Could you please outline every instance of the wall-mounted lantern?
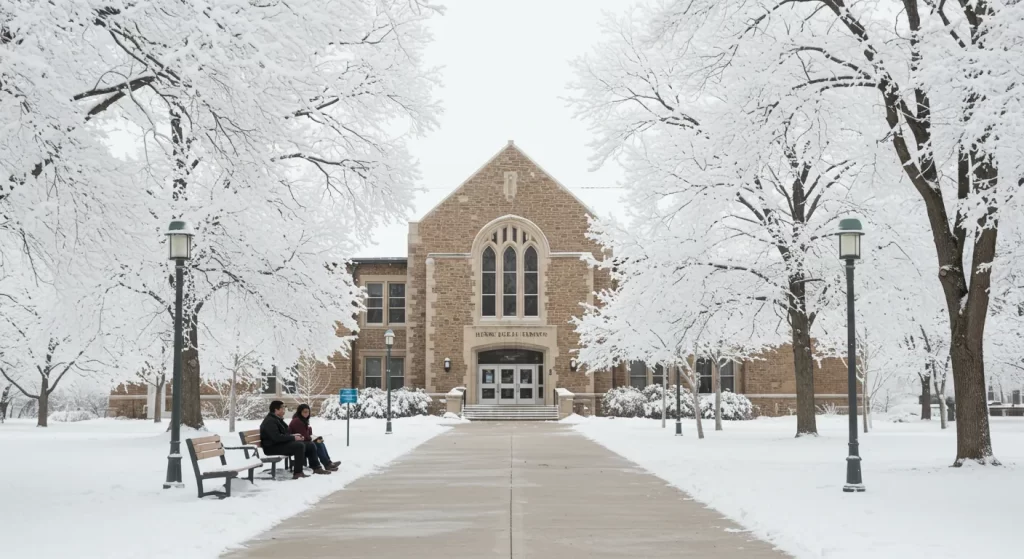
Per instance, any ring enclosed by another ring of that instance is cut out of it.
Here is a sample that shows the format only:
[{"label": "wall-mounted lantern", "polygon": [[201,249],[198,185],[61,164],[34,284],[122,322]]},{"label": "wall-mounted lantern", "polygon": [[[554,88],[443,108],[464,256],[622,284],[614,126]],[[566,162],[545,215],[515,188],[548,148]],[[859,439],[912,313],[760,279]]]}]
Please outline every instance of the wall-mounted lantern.
[{"label": "wall-mounted lantern", "polygon": [[443,365],[445,373],[446,372],[450,372],[451,368],[451,359],[446,357],[444,360]]}]

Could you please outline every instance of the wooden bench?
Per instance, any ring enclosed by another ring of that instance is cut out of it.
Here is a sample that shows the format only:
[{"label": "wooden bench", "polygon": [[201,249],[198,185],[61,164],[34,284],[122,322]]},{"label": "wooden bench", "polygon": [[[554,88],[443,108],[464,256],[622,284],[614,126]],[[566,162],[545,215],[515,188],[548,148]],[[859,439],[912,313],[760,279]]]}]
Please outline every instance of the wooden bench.
[{"label": "wooden bench", "polygon": [[239,436],[243,447],[241,447],[245,453],[246,458],[249,459],[249,451],[254,452],[254,458],[261,460],[262,464],[271,464],[271,478],[276,479],[277,464],[284,459],[284,467],[286,471],[290,469],[291,463],[291,457],[279,455],[265,455],[261,456],[259,450],[261,446],[260,434],[258,429],[254,430],[244,431],[239,432]]},{"label": "wooden bench", "polygon": [[[225,450],[244,450],[239,447],[224,447],[218,435],[189,439],[185,441],[190,454],[198,488],[198,497],[202,498],[209,495],[215,495],[222,499],[231,496],[231,480],[237,478],[240,472],[249,471],[248,480],[254,484],[253,474],[255,469],[261,466],[262,462],[255,460],[249,460],[247,455],[247,462],[240,465],[228,465],[225,456]],[[203,481],[208,479],[224,479],[224,491],[203,491]],[[203,472],[200,471],[199,462],[203,460],[220,457],[221,466],[210,468]]]}]

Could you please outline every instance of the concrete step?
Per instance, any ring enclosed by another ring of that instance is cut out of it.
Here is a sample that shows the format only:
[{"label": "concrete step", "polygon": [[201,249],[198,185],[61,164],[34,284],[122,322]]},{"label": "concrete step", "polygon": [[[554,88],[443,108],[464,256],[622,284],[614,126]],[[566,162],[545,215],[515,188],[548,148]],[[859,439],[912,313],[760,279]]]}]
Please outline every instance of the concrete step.
[{"label": "concrete step", "polygon": [[467,405],[464,410],[463,417],[470,420],[495,420],[518,421],[549,421],[558,419],[558,410],[556,406],[516,405],[499,406],[495,405]]}]

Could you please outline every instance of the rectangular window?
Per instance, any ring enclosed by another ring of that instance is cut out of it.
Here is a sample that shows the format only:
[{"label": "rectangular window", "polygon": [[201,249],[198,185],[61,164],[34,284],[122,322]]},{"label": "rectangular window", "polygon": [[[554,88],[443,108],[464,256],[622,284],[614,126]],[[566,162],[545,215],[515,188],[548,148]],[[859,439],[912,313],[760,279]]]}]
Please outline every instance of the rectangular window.
[{"label": "rectangular window", "polygon": [[406,285],[403,283],[388,283],[388,320],[389,324],[404,324],[406,311],[405,306]]},{"label": "rectangular window", "polygon": [[404,358],[400,358],[392,357],[390,360],[391,384],[391,389],[396,390],[402,388],[404,385]]},{"label": "rectangular window", "polygon": [[262,391],[263,394],[276,394],[277,390],[277,369],[274,365],[269,372],[264,372],[263,376]]},{"label": "rectangular window", "polygon": [[383,324],[384,320],[383,308],[384,304],[383,292],[384,288],[384,284],[380,283],[368,283],[366,286],[367,290],[366,313],[366,324]]},{"label": "rectangular window", "polygon": [[735,385],[734,362],[729,361],[720,366],[720,378],[721,388],[723,392],[726,391],[735,392]]},{"label": "rectangular window", "polygon": [[699,359],[696,364],[696,368],[699,376],[699,380],[698,393],[713,393],[712,370],[711,361],[706,359]]},{"label": "rectangular window", "polygon": [[660,364],[655,367],[653,373],[652,384],[659,385],[663,385],[664,381],[664,367]]},{"label": "rectangular window", "polygon": [[630,386],[642,390],[647,386],[647,368],[646,363],[635,361],[630,363],[629,371],[630,381]]},{"label": "rectangular window", "polygon": [[382,388],[382,367],[383,357],[366,357],[364,364],[364,387],[369,388]]}]

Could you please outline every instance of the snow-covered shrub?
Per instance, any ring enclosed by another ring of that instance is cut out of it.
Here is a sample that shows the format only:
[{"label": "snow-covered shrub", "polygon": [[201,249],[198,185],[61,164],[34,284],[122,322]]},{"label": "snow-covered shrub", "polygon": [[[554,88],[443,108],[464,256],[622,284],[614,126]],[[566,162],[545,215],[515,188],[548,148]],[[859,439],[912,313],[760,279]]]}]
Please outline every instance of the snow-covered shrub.
[{"label": "snow-covered shrub", "polygon": [[[405,417],[428,414],[431,399],[422,389],[410,390],[404,387],[391,392],[391,414],[393,418]],[[387,391],[377,388],[367,388],[360,391],[357,404],[351,404],[352,418],[385,418],[387,414]],[[337,399],[331,399],[324,402],[319,412],[318,416],[325,419],[346,419],[349,404],[341,405]]]},{"label": "snow-covered shrub", "polygon": [[59,422],[75,422],[96,419],[99,417],[94,413],[86,410],[63,410],[51,413],[49,416],[49,420]]},{"label": "snow-covered shrub", "polygon": [[647,400],[641,391],[631,386],[612,388],[604,396],[602,400],[602,408],[605,415],[616,417],[643,417],[647,414],[645,409]]},{"label": "snow-covered shrub", "polygon": [[[722,391],[721,396],[722,420],[748,420],[753,418],[753,406],[749,399],[742,395],[727,391]],[[714,410],[715,394],[702,394],[700,398],[700,404],[702,417],[706,419],[714,419]]]},{"label": "snow-covered shrub", "polygon": [[[661,419],[662,415],[663,397],[664,390],[661,385],[649,385],[642,391],[646,399],[644,416],[653,419]],[[682,390],[680,396],[680,402],[682,409],[682,418],[693,418],[694,410],[692,395],[688,391]],[[667,402],[665,403],[666,415],[668,418],[675,419],[677,415],[676,410],[676,400],[675,385],[667,387]]]},{"label": "snow-covered shrub", "polygon": [[835,416],[839,415],[838,408],[836,404],[832,402],[828,402],[817,406],[818,414],[826,416]]}]

